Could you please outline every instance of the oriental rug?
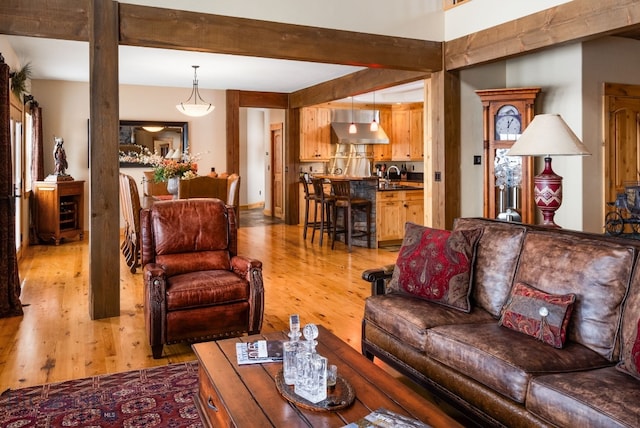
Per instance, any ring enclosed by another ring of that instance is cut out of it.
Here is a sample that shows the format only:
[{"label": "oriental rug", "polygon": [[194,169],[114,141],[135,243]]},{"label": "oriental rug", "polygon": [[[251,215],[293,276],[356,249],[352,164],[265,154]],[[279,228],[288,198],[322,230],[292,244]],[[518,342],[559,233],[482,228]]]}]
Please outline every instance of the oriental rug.
[{"label": "oriental rug", "polygon": [[0,395],[0,427],[16,428],[27,427],[47,428],[52,427],[152,427],[199,428],[203,427],[194,402],[194,397],[198,389],[198,361],[189,362],[93,377],[6,391]]}]

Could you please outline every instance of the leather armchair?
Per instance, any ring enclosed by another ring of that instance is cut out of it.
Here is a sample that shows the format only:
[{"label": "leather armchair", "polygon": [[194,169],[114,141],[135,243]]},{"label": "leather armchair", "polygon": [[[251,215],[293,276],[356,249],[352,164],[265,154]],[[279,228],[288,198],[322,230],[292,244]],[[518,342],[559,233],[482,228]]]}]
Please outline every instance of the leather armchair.
[{"label": "leather armchair", "polygon": [[161,358],[163,345],[180,342],[194,342],[242,335],[243,333],[256,334],[261,330],[264,306],[264,293],[261,261],[237,255],[237,231],[235,211],[219,199],[188,199],[159,202],[141,212],[142,259],[144,286],[145,323],[154,358]]}]

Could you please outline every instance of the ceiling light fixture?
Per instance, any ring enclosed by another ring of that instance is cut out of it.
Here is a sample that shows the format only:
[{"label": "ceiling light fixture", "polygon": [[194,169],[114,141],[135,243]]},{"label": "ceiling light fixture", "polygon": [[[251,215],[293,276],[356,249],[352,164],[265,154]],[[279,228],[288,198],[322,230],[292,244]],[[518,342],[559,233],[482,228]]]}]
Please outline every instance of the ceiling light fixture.
[{"label": "ceiling light fixture", "polygon": [[189,98],[184,102],[176,105],[177,110],[188,116],[195,117],[200,117],[209,114],[214,110],[215,106],[209,103],[206,103],[199,94],[198,86],[197,73],[198,65],[193,65],[194,71],[193,89]]},{"label": "ceiling light fixture", "polygon": [[348,130],[349,134],[356,134],[357,132],[357,128],[354,122],[354,104],[353,95],[351,98],[352,107],[351,110],[351,123]]},{"label": "ceiling light fixture", "polygon": [[373,132],[377,132],[379,128],[379,126],[376,120],[376,113],[375,106],[376,108],[375,97],[375,90],[373,93],[373,117],[372,121],[370,125],[370,130]]},{"label": "ceiling light fixture", "polygon": [[153,133],[159,132],[163,130],[165,128],[162,126],[143,126],[142,128],[147,131]]}]

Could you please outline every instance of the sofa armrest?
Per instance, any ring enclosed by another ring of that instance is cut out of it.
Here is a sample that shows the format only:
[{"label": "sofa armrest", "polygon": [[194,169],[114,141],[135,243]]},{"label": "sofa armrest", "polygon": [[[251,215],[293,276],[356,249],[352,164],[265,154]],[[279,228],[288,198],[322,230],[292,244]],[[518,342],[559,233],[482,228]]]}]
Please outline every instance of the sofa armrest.
[{"label": "sofa armrest", "polygon": [[392,275],[396,264],[392,264],[378,268],[366,270],[362,273],[362,279],[371,283],[371,295],[380,295],[386,293],[386,286]]}]

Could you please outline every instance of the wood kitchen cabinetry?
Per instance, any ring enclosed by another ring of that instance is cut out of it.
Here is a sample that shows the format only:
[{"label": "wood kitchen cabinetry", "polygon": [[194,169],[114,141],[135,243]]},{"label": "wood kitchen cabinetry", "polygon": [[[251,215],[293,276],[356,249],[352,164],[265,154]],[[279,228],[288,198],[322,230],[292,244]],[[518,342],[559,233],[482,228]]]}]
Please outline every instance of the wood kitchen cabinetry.
[{"label": "wood kitchen cabinetry", "polygon": [[328,161],[332,155],[331,150],[331,113],[329,108],[315,107],[306,107],[301,110],[300,127],[301,131],[300,140],[300,161],[315,162],[324,161]]},{"label": "wood kitchen cabinetry", "polygon": [[392,111],[392,119],[393,125],[391,135],[392,159],[395,161],[421,161],[424,157],[424,136],[423,103],[413,103],[394,107]]},{"label": "wood kitchen cabinetry", "polygon": [[[383,161],[392,161],[392,144],[390,143],[388,144],[379,144],[373,145],[374,160],[376,164],[377,163]],[[393,128],[392,115],[390,109],[380,109],[380,116],[379,123],[380,127],[384,130],[387,136],[391,138],[391,133]]]},{"label": "wood kitchen cabinetry", "polygon": [[376,194],[376,219],[377,243],[388,241],[395,241],[402,240],[404,236],[404,226],[407,221],[419,224],[424,224],[424,192],[420,190],[397,191],[381,191]]},{"label": "wood kitchen cabinetry", "polygon": [[39,238],[44,241],[53,240],[57,246],[63,238],[71,238],[77,236],[83,240],[83,231],[84,181],[61,181],[57,182],[37,181],[34,188],[35,205],[36,209],[35,216],[36,231]]}]

